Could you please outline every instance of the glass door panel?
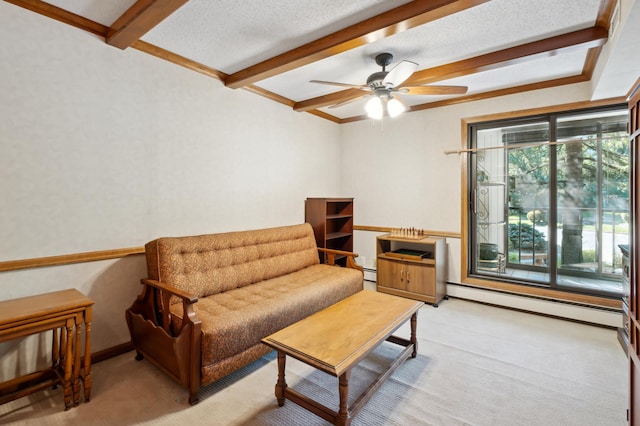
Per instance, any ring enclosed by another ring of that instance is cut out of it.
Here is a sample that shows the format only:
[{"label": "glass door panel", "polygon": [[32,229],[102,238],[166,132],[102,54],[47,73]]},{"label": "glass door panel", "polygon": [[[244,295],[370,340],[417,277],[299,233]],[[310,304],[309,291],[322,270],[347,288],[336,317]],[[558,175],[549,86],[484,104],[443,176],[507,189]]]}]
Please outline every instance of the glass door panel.
[{"label": "glass door panel", "polygon": [[475,189],[474,209],[475,229],[475,250],[476,272],[483,274],[507,274],[514,278],[548,283],[547,262],[548,252],[546,220],[549,208],[549,168],[548,146],[535,146],[549,140],[549,126],[547,122],[532,122],[510,126],[478,130],[476,134]]},{"label": "glass door panel", "polygon": [[[529,269],[547,273],[549,256],[549,232],[548,228],[549,212],[549,146],[535,146],[526,148],[510,149],[509,154],[509,171],[510,175],[509,194],[509,263],[511,267],[525,266]],[[549,279],[546,275],[545,281]]]},{"label": "glass door panel", "polygon": [[477,132],[476,143],[478,150],[475,155],[474,186],[472,205],[473,213],[472,218],[475,231],[472,257],[474,261],[476,272],[492,275],[504,273],[506,254],[506,177],[504,144],[500,129],[486,129]]},{"label": "glass door panel", "polygon": [[550,214],[550,201],[549,184],[550,180],[549,161],[550,149],[548,145],[538,145],[549,141],[550,133],[549,123],[545,121],[505,128],[505,136],[510,143],[507,157],[508,167],[508,260],[507,265],[514,278],[537,282],[549,283],[549,237],[548,222]]},{"label": "glass door panel", "polygon": [[[557,147],[557,194],[558,199],[557,240],[559,255],[557,261],[559,286],[566,286],[591,291],[592,281],[584,278],[612,279],[610,291],[617,291],[619,286],[619,276],[622,266],[621,254],[617,244],[626,244],[628,240],[628,148],[626,128],[627,116],[618,111],[605,114],[584,114],[559,117],[557,121],[557,141],[563,143]],[[600,281],[598,288],[603,289]]]},{"label": "glass door panel", "polygon": [[619,245],[628,246],[629,242],[630,223],[629,219],[629,150],[628,135],[626,131],[622,132],[618,131],[605,133],[602,143],[602,191],[602,228],[602,272],[606,275],[613,275],[617,279],[623,272],[622,255]]}]

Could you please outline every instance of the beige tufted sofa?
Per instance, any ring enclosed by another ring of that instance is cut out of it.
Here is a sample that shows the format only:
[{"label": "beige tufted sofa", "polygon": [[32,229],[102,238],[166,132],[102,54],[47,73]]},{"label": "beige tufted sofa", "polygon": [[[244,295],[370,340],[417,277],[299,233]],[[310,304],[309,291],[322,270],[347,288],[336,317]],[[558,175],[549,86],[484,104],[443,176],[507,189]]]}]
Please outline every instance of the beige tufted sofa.
[{"label": "beige tufted sofa", "polygon": [[[317,248],[312,227],[308,223],[268,229],[174,238],[159,238],[145,245],[149,278],[142,280],[143,290],[126,313],[128,328],[139,360],[145,357],[189,390],[189,403],[198,403],[199,389],[268,353],[271,349],[259,342],[266,336],[363,289],[363,272],[353,259],[357,254]],[[319,263],[318,250],[326,252],[331,265],[335,255],[347,255],[347,268]]]}]

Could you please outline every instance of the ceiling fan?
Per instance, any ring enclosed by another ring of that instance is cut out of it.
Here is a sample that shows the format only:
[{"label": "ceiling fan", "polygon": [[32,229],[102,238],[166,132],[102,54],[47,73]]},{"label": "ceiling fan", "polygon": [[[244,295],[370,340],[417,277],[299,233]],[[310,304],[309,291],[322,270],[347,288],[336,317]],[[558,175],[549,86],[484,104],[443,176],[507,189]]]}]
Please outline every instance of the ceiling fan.
[{"label": "ceiling fan", "polygon": [[330,106],[329,108],[335,108],[353,102],[362,98],[370,96],[371,98],[366,104],[365,109],[369,117],[375,119],[381,119],[386,111],[392,118],[405,111],[407,107],[399,97],[394,96],[394,92],[410,95],[444,95],[463,94],[467,92],[468,88],[464,86],[441,86],[402,85],[417,69],[418,63],[405,60],[401,61],[391,71],[386,71],[386,67],[390,65],[394,56],[390,53],[380,53],[375,58],[376,64],[382,67],[382,71],[371,74],[364,85],[358,85],[318,80],[311,80],[312,83],[354,88],[372,92],[362,94]]}]

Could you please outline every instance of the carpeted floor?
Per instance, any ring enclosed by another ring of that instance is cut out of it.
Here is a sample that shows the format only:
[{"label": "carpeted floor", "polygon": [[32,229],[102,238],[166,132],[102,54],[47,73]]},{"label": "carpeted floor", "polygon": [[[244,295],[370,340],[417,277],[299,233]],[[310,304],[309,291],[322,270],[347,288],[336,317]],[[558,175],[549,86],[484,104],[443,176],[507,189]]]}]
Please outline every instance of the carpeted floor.
[{"label": "carpeted floor", "polygon": [[[626,425],[627,391],[627,361],[613,330],[482,305],[457,299],[441,302],[439,309],[426,305],[420,310],[418,318],[419,356],[405,362],[381,388],[353,421],[352,425],[527,425],[581,425]],[[277,374],[276,353],[271,353],[249,366],[202,390],[200,403],[192,407],[186,402],[187,393],[148,362],[136,362],[132,352],[95,365],[92,371],[94,383],[91,401],[64,412],[61,389],[45,391],[0,406],[0,424],[49,425],[77,424],[88,425],[324,425],[328,423],[288,401],[279,409],[273,393]],[[288,358],[286,376],[290,386],[331,406],[337,406],[337,379]],[[351,373],[352,392],[364,389],[389,357],[398,350],[393,345],[384,344]],[[408,336],[407,325],[398,334]]]}]

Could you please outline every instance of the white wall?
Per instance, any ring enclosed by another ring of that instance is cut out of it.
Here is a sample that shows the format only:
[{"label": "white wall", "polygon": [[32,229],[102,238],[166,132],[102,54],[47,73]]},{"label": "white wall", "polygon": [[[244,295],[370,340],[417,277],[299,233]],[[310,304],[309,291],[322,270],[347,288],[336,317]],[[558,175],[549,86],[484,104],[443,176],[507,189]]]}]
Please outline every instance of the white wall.
[{"label": "white wall", "polygon": [[[307,196],[339,196],[341,163],[339,125],[308,114],[301,113],[245,91],[228,89],[218,81],[132,49],[124,51],[108,46],[95,36],[4,2],[0,6],[0,261],[138,246],[159,236],[186,235],[303,223],[304,201]],[[140,290],[139,279],[147,275],[143,255],[116,260],[0,273],[0,300],[74,287],[94,299],[93,351],[107,348],[129,341],[123,314]],[[0,356],[29,352],[11,345]]]},{"label": "white wall", "polygon": [[[343,174],[343,190],[354,199],[355,224],[367,226],[413,227],[439,231],[461,232],[461,157],[455,154],[445,156],[444,151],[457,150],[467,145],[461,139],[462,119],[467,118],[589,100],[591,87],[588,82],[573,85],[535,91],[405,114],[395,119],[385,118],[384,123],[364,121],[341,125],[343,145],[342,150],[345,167]],[[375,255],[375,232],[357,231],[353,249],[366,258],[368,267],[372,268]],[[461,283],[460,240],[448,238],[448,282]],[[450,286],[450,294],[479,300],[477,293]],[[584,316],[581,310],[579,319],[601,323],[602,315]],[[564,305],[556,304],[555,315],[570,316]],[[607,320],[616,326],[622,323],[618,314],[611,314]],[[503,304],[506,299],[488,296],[494,303]],[[536,304],[525,305],[534,311],[542,311]]]}]

